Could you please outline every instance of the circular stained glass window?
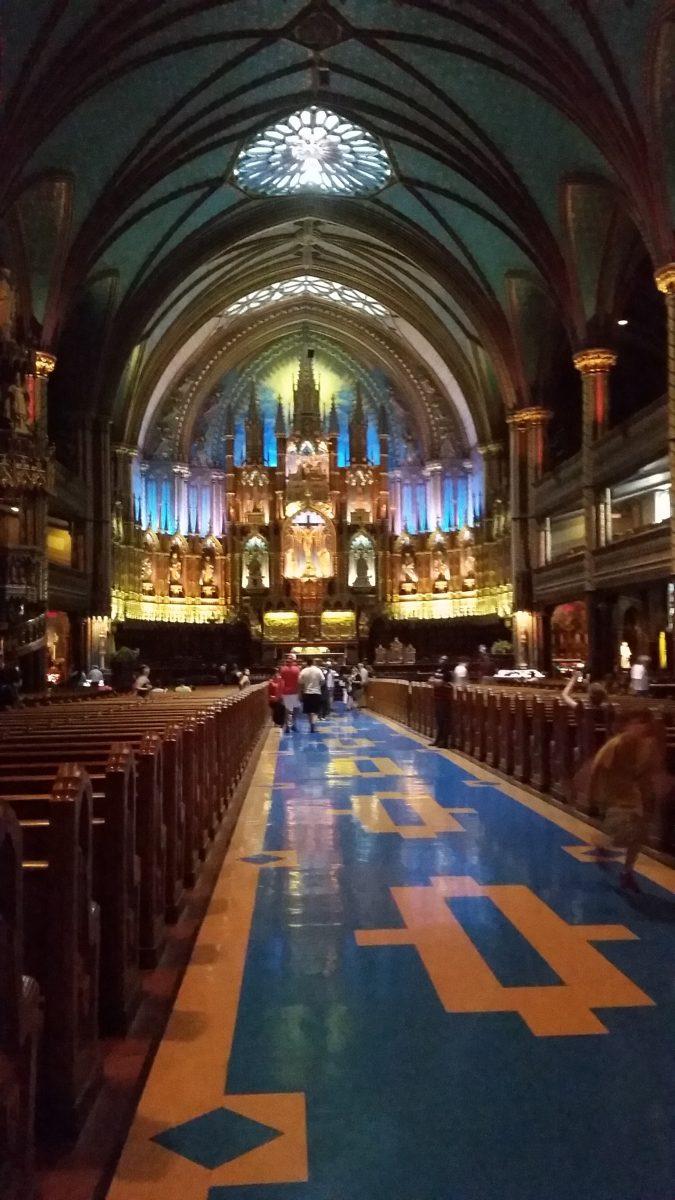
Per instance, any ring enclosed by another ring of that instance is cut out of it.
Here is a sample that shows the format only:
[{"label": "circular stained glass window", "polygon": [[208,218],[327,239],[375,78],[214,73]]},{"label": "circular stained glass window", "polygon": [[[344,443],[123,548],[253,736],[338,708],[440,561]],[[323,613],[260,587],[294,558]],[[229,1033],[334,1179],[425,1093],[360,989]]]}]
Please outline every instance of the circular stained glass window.
[{"label": "circular stained glass window", "polygon": [[369,132],[332,112],[320,107],[311,107],[297,112],[258,134],[240,154],[234,172],[237,183],[251,192],[268,195],[280,195],[309,192],[343,195],[367,194],[381,189],[392,177],[392,168],[384,146]]}]

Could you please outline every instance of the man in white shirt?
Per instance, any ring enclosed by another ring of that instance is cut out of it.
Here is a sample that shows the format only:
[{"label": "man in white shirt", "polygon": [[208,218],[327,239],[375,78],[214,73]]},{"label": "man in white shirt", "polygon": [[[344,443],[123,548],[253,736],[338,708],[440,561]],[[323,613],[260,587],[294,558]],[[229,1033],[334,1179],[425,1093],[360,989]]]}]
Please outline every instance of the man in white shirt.
[{"label": "man in white shirt", "polygon": [[324,682],[324,674],[320,667],[314,664],[313,658],[308,658],[305,666],[300,672],[298,682],[299,691],[302,699],[304,713],[308,716],[310,731],[315,733],[318,717],[321,711],[322,699],[322,689]]}]

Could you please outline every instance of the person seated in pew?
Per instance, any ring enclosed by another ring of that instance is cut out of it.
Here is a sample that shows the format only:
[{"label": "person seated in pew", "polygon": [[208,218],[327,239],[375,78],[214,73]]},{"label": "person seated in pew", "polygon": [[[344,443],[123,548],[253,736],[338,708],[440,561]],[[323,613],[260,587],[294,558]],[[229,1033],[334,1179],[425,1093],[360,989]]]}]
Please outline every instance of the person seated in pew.
[{"label": "person seated in pew", "polygon": [[[576,687],[585,681],[584,671],[579,670],[572,673],[561,694],[561,700],[570,708],[577,709],[582,702],[583,697],[575,698],[573,694]],[[607,690],[601,683],[591,682],[588,686],[587,697],[589,704],[594,708],[599,708],[608,698]]]},{"label": "person seated in pew", "polygon": [[146,665],[142,665],[139,673],[134,681],[133,690],[137,695],[144,696],[148,694],[153,690],[153,686],[150,680],[150,668]]},{"label": "person seated in pew", "polygon": [[192,693],[192,689],[184,680],[180,680],[173,691],[177,695],[186,695]]},{"label": "person seated in pew", "polygon": [[103,673],[97,665],[93,665],[90,669],[87,676],[87,680],[92,687],[96,686],[97,687],[102,686],[104,682],[104,678]]}]

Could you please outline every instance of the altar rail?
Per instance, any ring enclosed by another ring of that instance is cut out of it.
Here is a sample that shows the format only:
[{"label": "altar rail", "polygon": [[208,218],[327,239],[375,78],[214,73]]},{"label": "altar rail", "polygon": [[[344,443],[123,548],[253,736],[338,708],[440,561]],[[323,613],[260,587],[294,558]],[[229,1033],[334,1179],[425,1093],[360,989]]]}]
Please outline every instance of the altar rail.
[{"label": "altar rail", "polygon": [[[481,685],[435,685],[395,679],[374,679],[367,684],[367,703],[371,710],[405,725],[425,737],[434,737],[438,723],[450,732],[447,746],[590,817],[596,817],[588,798],[589,763],[597,750],[617,729],[624,700],[612,700],[596,707],[582,701],[572,710],[551,690]],[[648,834],[648,844],[660,851],[675,855],[675,712],[671,707],[654,703],[660,751],[658,799]]]}]

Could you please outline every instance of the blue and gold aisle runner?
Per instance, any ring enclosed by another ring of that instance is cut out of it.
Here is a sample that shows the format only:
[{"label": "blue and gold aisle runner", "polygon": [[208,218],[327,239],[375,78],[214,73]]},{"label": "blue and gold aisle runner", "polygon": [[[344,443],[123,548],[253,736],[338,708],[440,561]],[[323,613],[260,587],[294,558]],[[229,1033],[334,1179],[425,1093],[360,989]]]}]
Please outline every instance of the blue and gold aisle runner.
[{"label": "blue and gold aisle runner", "polygon": [[269,736],[174,1010],[155,1059],[108,1200],[667,1200],[675,1198],[675,872],[641,859],[643,895],[627,897],[618,888],[618,866],[594,861],[588,826],[476,768],[473,772],[368,714],[334,717],[315,735]]}]

